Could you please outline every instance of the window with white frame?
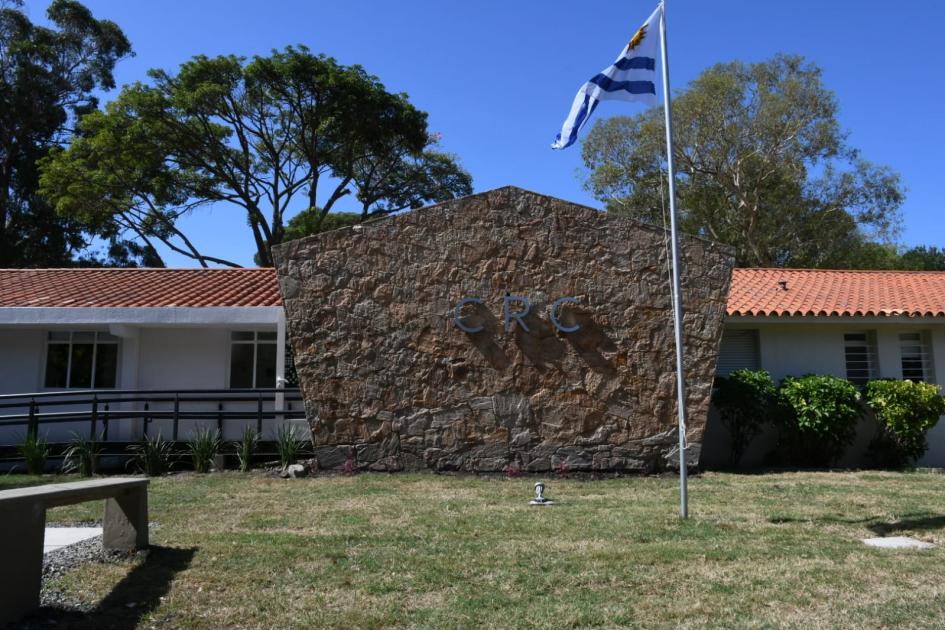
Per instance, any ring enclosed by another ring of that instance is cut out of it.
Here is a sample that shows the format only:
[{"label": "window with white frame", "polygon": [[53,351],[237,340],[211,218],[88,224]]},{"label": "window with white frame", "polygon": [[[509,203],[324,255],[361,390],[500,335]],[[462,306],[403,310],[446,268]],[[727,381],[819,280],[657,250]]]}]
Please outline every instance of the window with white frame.
[{"label": "window with white frame", "polygon": [[877,361],[875,331],[862,331],[864,332],[848,333],[844,334],[844,342],[846,377],[849,381],[858,386],[863,386],[870,380],[877,377],[876,369]]},{"label": "window with white frame", "polygon": [[900,333],[899,337],[900,343],[902,378],[906,380],[911,380],[917,382],[934,382],[934,374],[930,346],[929,332],[910,332],[908,333]]},{"label": "window with white frame", "polygon": [[90,331],[55,331],[48,333],[44,385],[48,388],[74,388],[97,389],[115,388],[117,379],[118,357],[118,338],[107,333]]},{"label": "window with white frame", "polygon": [[231,336],[230,369],[229,388],[272,388],[276,386],[277,333],[265,331],[232,331]]}]

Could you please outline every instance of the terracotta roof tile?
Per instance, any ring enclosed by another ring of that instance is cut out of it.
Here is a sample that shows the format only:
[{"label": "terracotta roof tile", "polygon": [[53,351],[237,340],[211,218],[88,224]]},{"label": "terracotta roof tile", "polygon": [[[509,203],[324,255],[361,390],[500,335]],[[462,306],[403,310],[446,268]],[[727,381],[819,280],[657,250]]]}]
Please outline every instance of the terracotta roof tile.
[{"label": "terracotta roof tile", "polygon": [[945,272],[773,269],[735,269],[727,305],[727,315],[756,316],[901,316],[916,317],[945,315]]},{"label": "terracotta roof tile", "polygon": [[[0,307],[209,307],[280,306],[281,300],[274,269],[215,269],[0,269]],[[726,312],[731,316],[945,316],[945,272],[917,272],[784,269],[735,269]]]},{"label": "terracotta roof tile", "polygon": [[0,307],[109,307],[113,308],[136,307],[264,307],[281,306],[281,301],[275,272],[272,268],[159,269],[103,269],[0,269]]}]

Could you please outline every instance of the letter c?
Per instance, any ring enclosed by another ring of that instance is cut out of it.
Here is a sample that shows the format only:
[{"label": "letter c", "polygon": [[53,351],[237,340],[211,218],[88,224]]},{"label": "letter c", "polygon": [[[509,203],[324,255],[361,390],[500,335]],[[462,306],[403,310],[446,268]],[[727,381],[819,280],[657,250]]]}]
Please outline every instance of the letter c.
[{"label": "letter c", "polygon": [[565,303],[574,303],[578,302],[578,299],[574,297],[563,297],[554,301],[550,309],[550,318],[555,327],[563,333],[570,333],[577,332],[581,327],[580,325],[576,325],[569,327],[563,325],[558,318],[558,312],[561,305]]},{"label": "letter c", "polygon": [[454,312],[454,322],[462,331],[472,334],[477,333],[483,330],[483,326],[471,327],[464,324],[462,320],[462,307],[469,303],[475,303],[482,304],[482,299],[475,297],[468,297],[460,300],[455,307]]}]

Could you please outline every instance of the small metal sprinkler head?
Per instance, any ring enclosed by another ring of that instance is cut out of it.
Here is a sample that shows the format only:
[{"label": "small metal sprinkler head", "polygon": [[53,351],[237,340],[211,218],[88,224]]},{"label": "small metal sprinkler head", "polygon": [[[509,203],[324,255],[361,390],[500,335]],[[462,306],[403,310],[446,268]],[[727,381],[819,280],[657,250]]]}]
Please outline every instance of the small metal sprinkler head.
[{"label": "small metal sprinkler head", "polygon": [[540,481],[535,483],[534,490],[535,488],[535,498],[530,501],[530,505],[552,505],[553,503],[551,500],[547,499],[544,495],[545,486],[544,482]]}]

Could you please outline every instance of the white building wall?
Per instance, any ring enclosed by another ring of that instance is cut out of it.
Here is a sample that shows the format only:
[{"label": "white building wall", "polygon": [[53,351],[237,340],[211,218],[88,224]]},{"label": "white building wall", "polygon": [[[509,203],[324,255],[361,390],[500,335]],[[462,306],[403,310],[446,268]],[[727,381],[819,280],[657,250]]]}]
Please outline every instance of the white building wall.
[{"label": "white building wall", "polygon": [[229,330],[205,328],[145,328],[140,331],[139,347],[138,389],[219,389],[226,388],[229,350]]},{"label": "white building wall", "polygon": [[[739,328],[754,328],[759,330],[761,365],[777,381],[787,376],[799,376],[811,373],[845,377],[844,333],[875,331],[878,363],[875,378],[902,378],[899,333],[929,331],[933,342],[933,350],[938,349],[942,359],[933,355],[933,362],[936,367],[945,361],[945,324],[834,322],[823,318],[817,323],[728,323],[726,327]],[[935,374],[936,381],[941,383],[937,368]]]},{"label": "white building wall", "polygon": [[42,372],[45,343],[45,332],[37,329],[26,329],[0,328],[0,394],[31,392],[40,391],[42,383]]},{"label": "white building wall", "polygon": [[[0,328],[0,394],[29,393],[41,391],[42,382],[43,356],[45,345],[45,333],[40,330],[25,329],[21,330]],[[0,444],[19,442],[26,432],[26,427],[0,424]],[[28,407],[0,407],[0,416],[28,413]]]},{"label": "white building wall", "polygon": [[[819,317],[815,322],[794,320],[774,321],[759,318],[727,321],[726,329],[755,329],[759,331],[759,349],[761,368],[769,372],[776,383],[788,376],[800,376],[813,373],[845,377],[844,333],[874,331],[876,336],[876,378],[902,378],[899,334],[905,332],[928,331],[931,339],[935,383],[942,385],[945,372],[945,324],[912,320],[891,321],[882,318],[866,319],[846,319]],[[702,457],[702,466],[724,466],[727,460],[728,437],[714,412],[710,416]],[[875,432],[875,425],[868,420],[860,423],[856,440],[839,464],[845,466],[856,466],[865,464],[865,451]],[[945,467],[945,418],[927,434],[929,450],[917,465]],[[770,426],[751,446],[742,464],[749,467],[763,465],[765,456],[775,445],[776,433]]]},{"label": "white building wall", "polygon": [[[160,390],[226,389],[228,385],[231,330],[257,330],[278,331],[276,322],[255,323],[238,321],[227,325],[146,326],[109,323],[96,325],[51,323],[39,326],[0,325],[0,395],[55,391],[43,388],[47,333],[51,330],[102,330],[120,337],[116,389]],[[74,433],[85,435],[89,432],[90,422],[84,421],[41,426],[41,435],[53,442],[68,442]],[[111,422],[109,426],[109,439],[134,440],[142,436],[143,420]],[[19,443],[26,431],[26,426],[0,427],[0,444]],[[199,423],[215,429],[216,420],[183,420],[180,424],[180,437],[185,438]],[[172,432],[172,421],[155,419],[148,427],[150,434],[160,432],[169,440]],[[225,424],[224,439],[238,439],[242,425],[238,421]],[[226,410],[242,409],[256,411],[256,403],[227,403]],[[111,404],[110,409],[143,409],[140,404]],[[0,410],[0,415],[11,413],[26,413],[28,408]],[[218,410],[216,403],[200,404],[200,409],[208,411]],[[172,404],[151,406],[152,410],[173,408]],[[84,390],[69,390],[81,397]],[[267,421],[266,439],[270,438],[268,427],[272,421]],[[264,404],[266,409],[272,409],[272,402]],[[56,410],[70,410],[66,405]]]},{"label": "white building wall", "polygon": [[[143,328],[139,336],[139,355],[138,388],[144,390],[222,389],[227,386],[228,349],[229,331],[224,329],[206,328]],[[154,435],[159,433],[166,439],[171,439],[173,432],[173,421],[168,419],[152,419],[148,427],[148,433]],[[194,421],[184,419],[179,424],[179,436],[186,436],[198,427],[215,428],[217,424],[211,420]],[[172,411],[173,403],[151,405],[151,410]],[[187,406],[191,409],[196,407],[204,411],[213,411],[217,407],[211,403]],[[136,430],[139,435],[144,430],[142,426]]]},{"label": "white building wall", "polygon": [[[927,433],[927,441],[929,445],[929,449],[924,456],[918,463],[921,466],[945,467],[945,417],[942,417],[936,426]],[[945,338],[945,326],[931,328],[931,341],[933,356],[933,366],[935,371],[936,381],[940,385],[945,384]]]},{"label": "white building wall", "polygon": [[[16,394],[54,392],[58,390],[45,387],[45,377],[46,343],[48,332],[62,327],[1,327],[0,332],[0,394]],[[89,422],[74,421],[58,423],[41,427],[40,435],[49,441],[68,441],[75,434],[84,435],[89,432]],[[0,425],[0,444],[20,443],[28,430],[26,425]],[[0,408],[0,415],[28,414],[28,406],[12,408]],[[65,412],[81,408],[68,405],[59,405],[46,411]],[[107,331],[106,327],[77,326],[69,330],[96,330]],[[121,358],[119,358],[119,370],[121,370]],[[74,390],[80,394],[82,390]]]},{"label": "white building wall", "polygon": [[845,330],[813,325],[772,325],[759,327],[760,355],[762,368],[768,371],[777,382],[788,376],[800,376],[812,373],[844,376],[843,334]]},{"label": "white building wall", "polygon": [[229,360],[229,336],[231,330],[277,330],[274,325],[251,325],[245,324],[228,327],[169,327],[161,328],[120,326],[93,326],[0,327],[0,394],[13,394],[48,391],[43,385],[47,333],[51,330],[97,330],[114,334],[121,337],[117,389],[219,389],[227,387]]},{"label": "white building wall", "polygon": [[[142,390],[225,389],[229,387],[231,330],[266,330],[278,332],[273,325],[241,326],[224,328],[142,328],[139,337],[139,353],[138,388]],[[199,426],[214,429],[218,426],[214,419],[182,419],[179,426],[179,434],[183,439]],[[242,421],[229,419],[224,425],[223,438],[227,440],[239,439],[243,426],[255,426],[256,422],[252,418]],[[160,433],[170,439],[174,425],[171,420],[152,420],[147,431],[152,434]],[[227,402],[224,409],[228,411],[244,411],[255,414],[258,404],[254,402]],[[218,410],[218,405],[209,403],[188,403],[187,409],[212,412]],[[272,439],[273,423],[266,420],[263,431],[263,439]],[[162,406],[151,406],[152,409],[170,410],[173,406],[169,403]],[[273,410],[273,402],[266,402],[263,409]]]}]

